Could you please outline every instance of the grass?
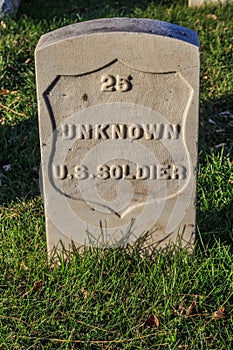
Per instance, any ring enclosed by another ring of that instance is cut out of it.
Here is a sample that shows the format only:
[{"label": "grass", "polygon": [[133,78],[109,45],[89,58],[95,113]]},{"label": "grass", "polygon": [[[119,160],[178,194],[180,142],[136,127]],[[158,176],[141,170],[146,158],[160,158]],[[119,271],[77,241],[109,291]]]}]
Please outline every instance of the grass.
[{"label": "grass", "polygon": [[[232,246],[233,240],[232,221],[233,177],[232,173],[233,127],[232,64],[233,6],[207,6],[197,9],[189,9],[184,1],[98,1],[53,1],[23,0],[17,18],[1,21],[0,58],[0,267],[0,348],[9,350],[78,349],[232,349],[233,337],[233,253]],[[183,25],[197,31],[201,44],[200,134],[199,143],[199,170],[197,194],[197,235],[195,251],[191,256],[183,249],[171,249],[148,257],[140,253],[140,245],[124,249],[94,250],[86,249],[82,255],[76,250],[56,267],[47,262],[46,242],[43,206],[39,188],[39,166],[40,162],[34,68],[34,50],[40,36],[49,31],[71,23],[96,18],[114,16],[143,17],[159,19]]]}]

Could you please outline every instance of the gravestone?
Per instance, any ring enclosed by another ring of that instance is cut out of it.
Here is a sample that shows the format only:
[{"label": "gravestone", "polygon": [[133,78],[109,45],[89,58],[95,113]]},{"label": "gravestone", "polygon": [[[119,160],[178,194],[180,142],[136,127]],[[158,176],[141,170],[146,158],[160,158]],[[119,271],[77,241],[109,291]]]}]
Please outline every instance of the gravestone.
[{"label": "gravestone", "polygon": [[8,16],[13,17],[14,17],[18,9],[20,2],[20,0],[0,0],[0,18]]},{"label": "gravestone", "polygon": [[175,25],[155,20],[140,19],[114,18],[95,20],[68,26],[43,35],[40,40],[36,49],[36,68],[41,154],[43,192],[45,208],[48,249],[51,253],[53,247],[69,249],[72,242],[77,246],[115,247],[133,243],[140,239],[145,239],[145,247],[165,247],[169,242],[193,245],[195,226],[195,201],[198,129],[199,57],[199,44],[197,35],[194,31]]},{"label": "gravestone", "polygon": [[188,3],[189,6],[192,7],[196,7],[200,6],[204,4],[220,4],[229,3],[233,2],[233,0],[189,0]]}]

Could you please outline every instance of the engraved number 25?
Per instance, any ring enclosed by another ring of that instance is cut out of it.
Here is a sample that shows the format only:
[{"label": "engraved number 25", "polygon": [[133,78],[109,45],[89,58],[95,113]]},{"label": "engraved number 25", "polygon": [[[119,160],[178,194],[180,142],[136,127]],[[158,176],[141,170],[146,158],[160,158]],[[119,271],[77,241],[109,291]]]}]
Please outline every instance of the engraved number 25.
[{"label": "engraved number 25", "polygon": [[103,75],[101,78],[101,83],[102,83],[101,87],[101,91],[108,92],[112,92],[116,91],[123,92],[130,90],[132,87],[132,85],[130,81],[130,76],[126,78],[123,78],[117,74],[116,77],[112,75]]}]

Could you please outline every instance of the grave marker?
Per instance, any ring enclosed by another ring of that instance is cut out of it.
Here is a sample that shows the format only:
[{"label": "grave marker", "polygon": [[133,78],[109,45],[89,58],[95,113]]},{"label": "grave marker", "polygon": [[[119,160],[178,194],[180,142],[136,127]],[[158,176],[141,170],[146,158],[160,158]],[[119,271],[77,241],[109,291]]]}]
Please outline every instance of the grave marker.
[{"label": "grave marker", "polygon": [[6,17],[8,16],[13,17],[15,16],[17,11],[20,4],[20,0],[0,0],[0,18]]},{"label": "grave marker", "polygon": [[204,4],[216,4],[214,5],[222,4],[226,3],[227,4],[232,2],[233,0],[189,0],[188,2],[188,6],[192,7],[196,7],[200,6]]},{"label": "grave marker", "polygon": [[50,252],[54,246],[59,248],[63,245],[68,250],[72,240],[77,246],[88,245],[106,247],[121,246],[128,243],[133,243],[149,230],[146,246],[165,246],[170,242],[176,243],[180,240],[183,245],[193,244],[195,225],[195,202],[198,126],[199,60],[199,43],[196,33],[186,28],[160,21],[145,19],[114,18],[95,20],[64,27],[42,36],[36,49],[36,68],[42,167],[42,173],[48,247]]}]

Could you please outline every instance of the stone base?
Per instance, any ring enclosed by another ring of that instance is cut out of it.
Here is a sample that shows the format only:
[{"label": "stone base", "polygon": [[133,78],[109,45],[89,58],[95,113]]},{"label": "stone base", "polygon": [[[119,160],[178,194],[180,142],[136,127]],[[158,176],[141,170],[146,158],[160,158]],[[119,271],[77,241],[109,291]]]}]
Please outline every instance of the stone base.
[{"label": "stone base", "polygon": [[7,16],[14,17],[18,9],[20,2],[20,0],[0,0],[0,18]]},{"label": "stone base", "polygon": [[200,6],[204,4],[217,4],[215,5],[220,4],[229,3],[233,2],[233,0],[189,0],[188,2],[188,6],[191,7],[196,7]]}]

